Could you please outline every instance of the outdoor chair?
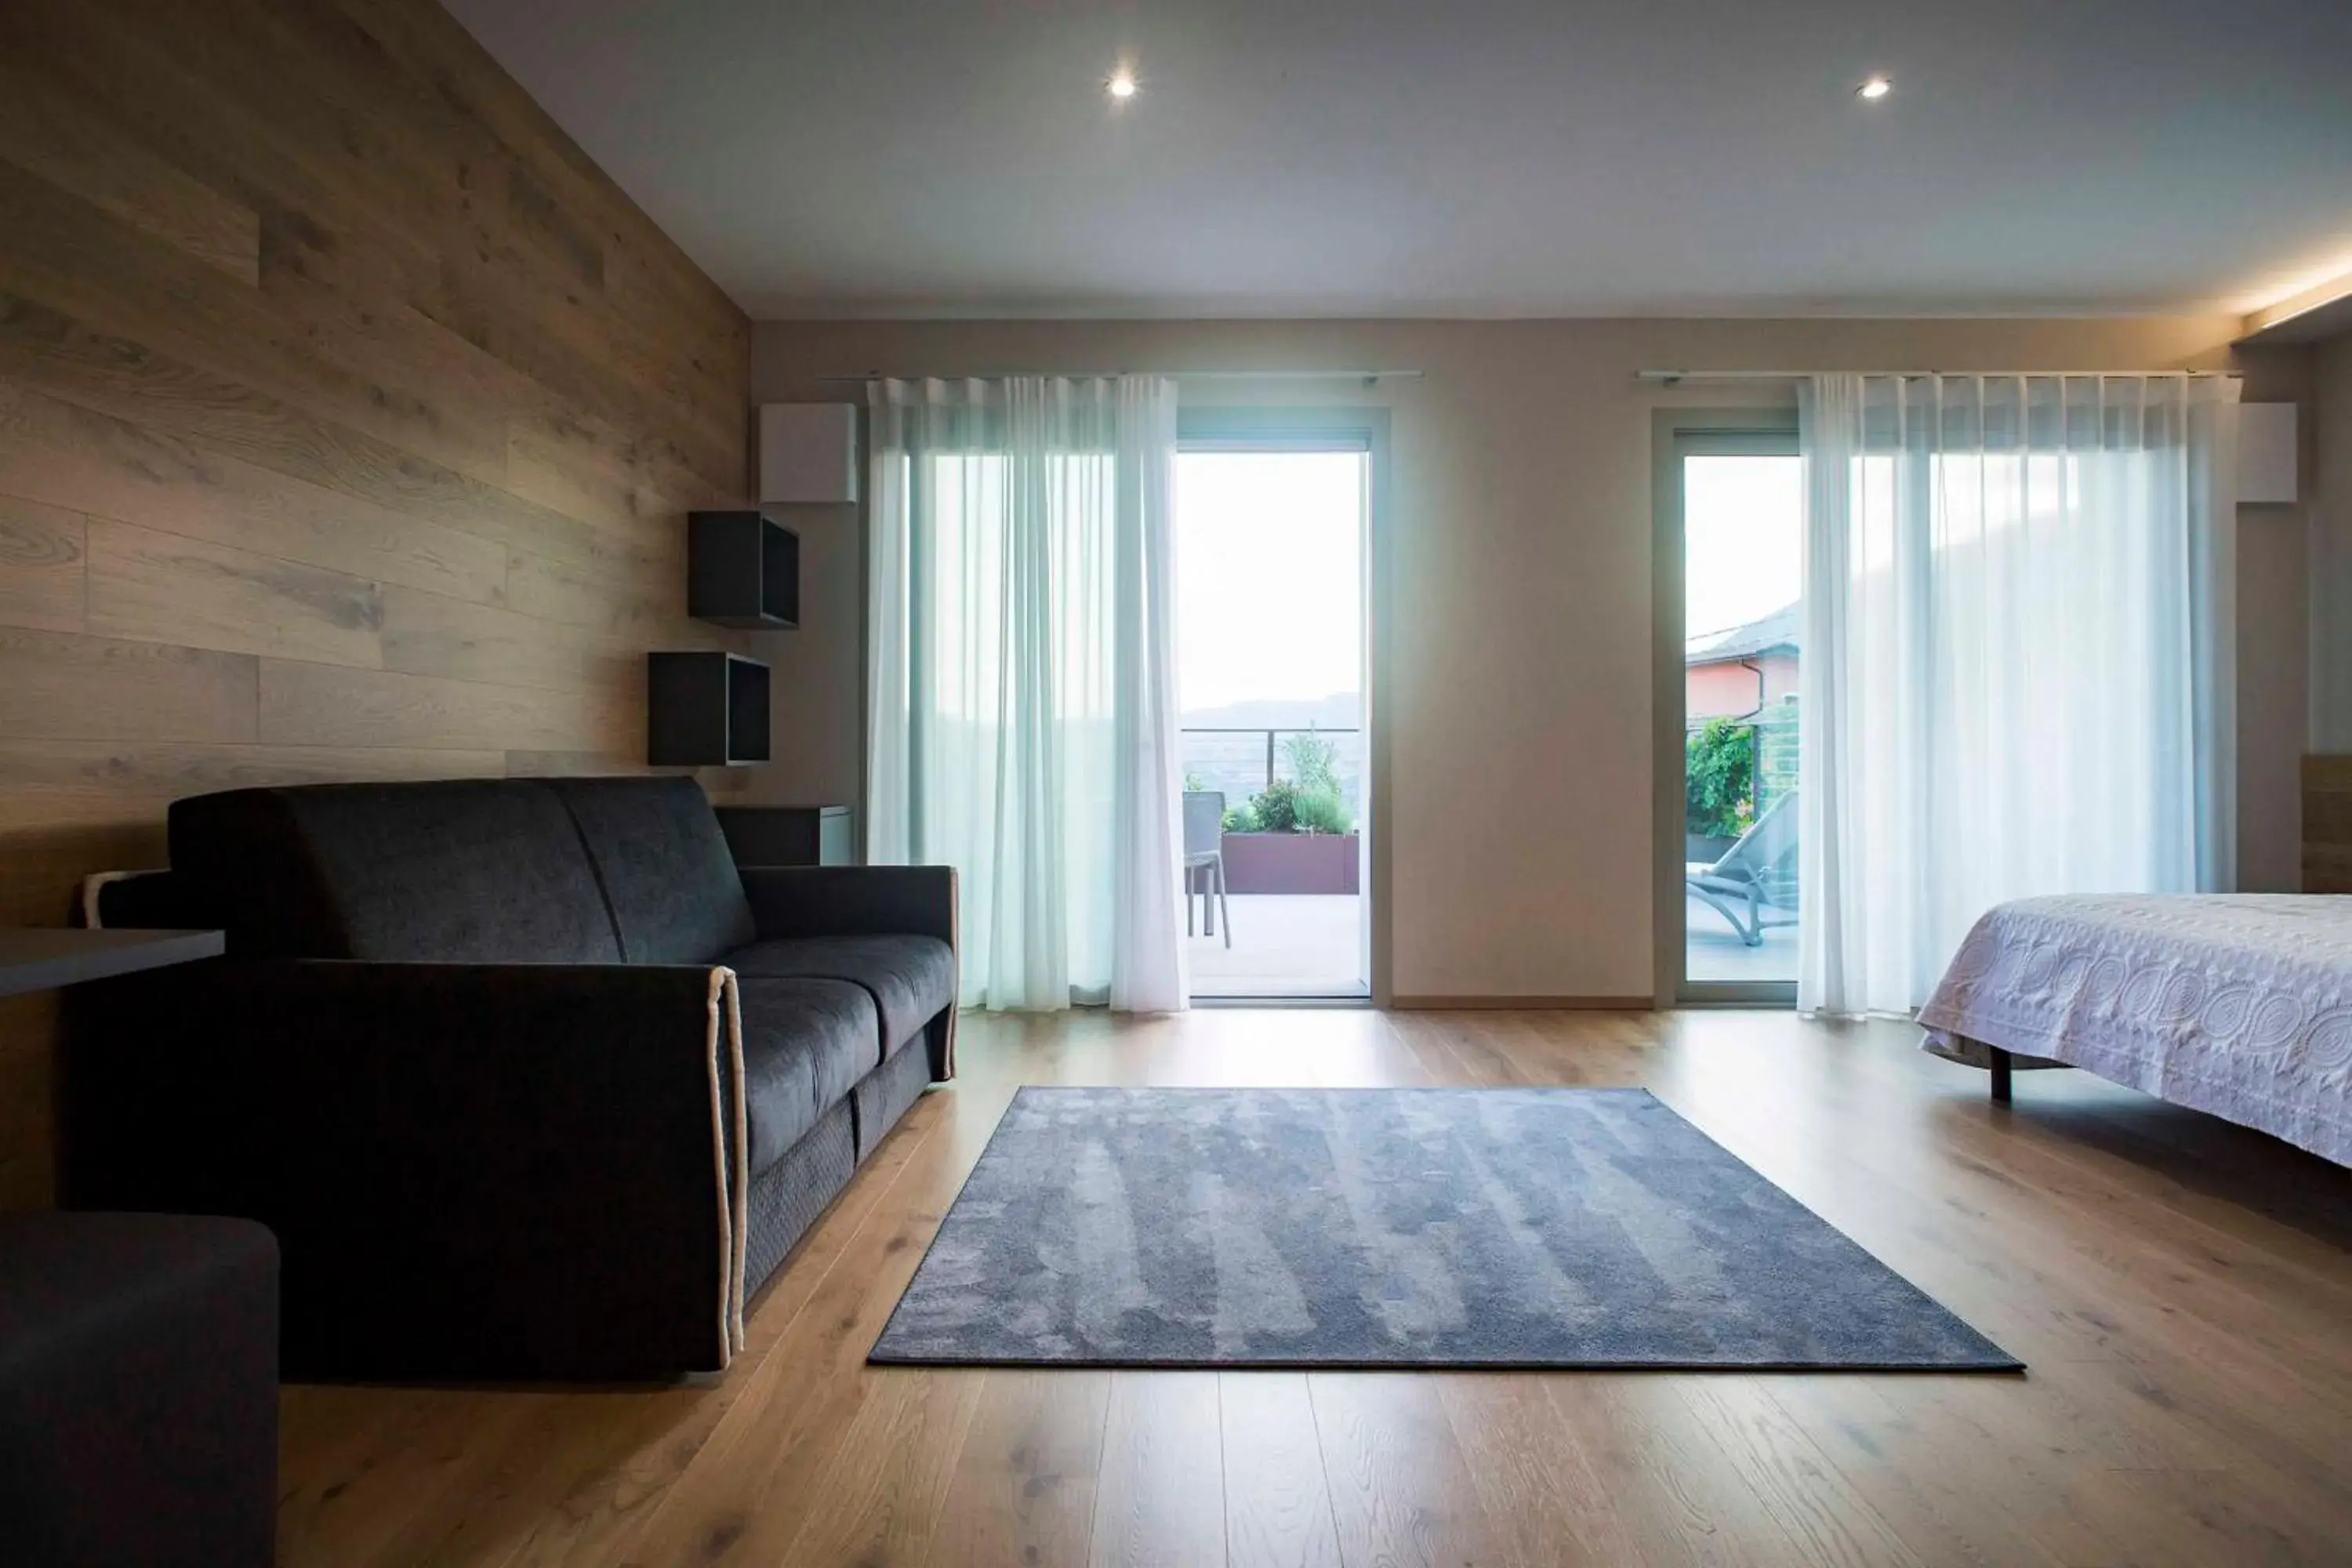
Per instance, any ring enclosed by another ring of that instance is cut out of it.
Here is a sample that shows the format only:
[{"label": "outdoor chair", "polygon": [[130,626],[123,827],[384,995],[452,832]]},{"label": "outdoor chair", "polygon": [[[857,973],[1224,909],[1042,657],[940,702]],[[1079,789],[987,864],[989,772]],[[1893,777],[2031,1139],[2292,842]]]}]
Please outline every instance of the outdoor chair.
[{"label": "outdoor chair", "polygon": [[1799,920],[1794,897],[1794,862],[1798,843],[1797,791],[1792,789],[1778,797],[1719,858],[1711,863],[1686,862],[1685,883],[1690,893],[1724,916],[1748,947],[1760,946],[1766,929],[1794,924]]},{"label": "outdoor chair", "polygon": [[1232,944],[1230,912],[1226,903],[1224,866],[1222,852],[1226,796],[1216,791],[1186,791],[1183,795],[1183,871],[1188,937],[1193,933],[1192,897],[1196,889],[1201,895],[1204,935],[1218,936],[1221,915],[1223,922],[1223,944],[1229,949]]}]

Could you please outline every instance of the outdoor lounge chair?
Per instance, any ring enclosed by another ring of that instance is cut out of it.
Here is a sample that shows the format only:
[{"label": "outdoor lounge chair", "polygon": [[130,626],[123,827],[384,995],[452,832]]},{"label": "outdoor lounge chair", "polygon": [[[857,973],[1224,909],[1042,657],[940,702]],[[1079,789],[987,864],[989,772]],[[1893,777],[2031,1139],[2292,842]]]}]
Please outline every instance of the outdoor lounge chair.
[{"label": "outdoor lounge chair", "polygon": [[1765,930],[1798,922],[1792,885],[1798,839],[1797,791],[1791,790],[1778,797],[1722,856],[1712,863],[1685,863],[1685,884],[1690,893],[1724,916],[1748,948],[1761,945]]}]

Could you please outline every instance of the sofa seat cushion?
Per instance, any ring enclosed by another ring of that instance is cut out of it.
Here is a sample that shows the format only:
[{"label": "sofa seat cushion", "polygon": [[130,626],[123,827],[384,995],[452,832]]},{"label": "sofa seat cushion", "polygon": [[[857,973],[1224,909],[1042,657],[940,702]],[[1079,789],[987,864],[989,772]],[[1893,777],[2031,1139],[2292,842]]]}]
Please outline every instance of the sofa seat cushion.
[{"label": "sofa seat cushion", "polygon": [[777,978],[739,974],[750,1148],[747,1168],[755,1176],[772,1167],[872,1069],[879,1053],[877,1012],[868,994],[854,984],[822,978]]},{"label": "sofa seat cushion", "polygon": [[934,937],[909,934],[791,938],[757,942],[730,952],[722,962],[745,976],[818,978],[853,983],[870,995],[880,1016],[881,1037],[878,1054],[866,1064],[869,1069],[918,1037],[927,1023],[955,1002],[955,959],[951,947]]}]

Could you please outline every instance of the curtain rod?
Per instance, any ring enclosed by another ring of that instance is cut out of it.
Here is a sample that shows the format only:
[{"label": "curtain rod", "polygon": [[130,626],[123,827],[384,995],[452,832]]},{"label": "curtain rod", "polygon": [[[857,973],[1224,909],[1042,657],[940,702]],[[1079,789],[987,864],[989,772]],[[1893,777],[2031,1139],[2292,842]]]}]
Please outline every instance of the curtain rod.
[{"label": "curtain rod", "polygon": [[2032,370],[1947,371],[1941,370],[1874,370],[1855,372],[1692,370],[1652,370],[1636,371],[1635,380],[1669,386],[1687,382],[1804,381],[1818,374],[1852,374],[1878,378],[1928,379],[1945,376],[1967,376],[1983,379],[2030,378],[2097,378],[2116,379],[2156,376],[2179,376],[2191,379],[2227,377],[2237,373],[2210,371]]},{"label": "curtain rod", "polygon": [[933,373],[916,374],[888,374],[878,372],[822,374],[810,378],[820,383],[862,383],[876,380],[971,380],[992,381],[1037,376],[1078,380],[1144,374],[1192,379],[1237,380],[1355,380],[1369,384],[1386,379],[1422,379],[1426,373],[1419,369],[1231,370],[1164,369],[1116,371],[992,371],[943,375]]}]

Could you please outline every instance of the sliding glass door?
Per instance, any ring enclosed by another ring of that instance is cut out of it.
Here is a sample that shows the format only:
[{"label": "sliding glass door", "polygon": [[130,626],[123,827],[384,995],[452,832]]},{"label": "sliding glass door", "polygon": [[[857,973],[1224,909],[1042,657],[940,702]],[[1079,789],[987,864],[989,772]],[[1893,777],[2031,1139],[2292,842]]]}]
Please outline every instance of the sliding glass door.
[{"label": "sliding glass door", "polygon": [[1661,773],[1679,782],[1678,798],[1661,814],[1661,942],[1669,955],[1672,1001],[1792,1004],[1802,910],[1797,894],[1800,778],[1798,734],[1803,552],[1802,464],[1790,429],[1675,428],[1662,454],[1661,557],[1677,581],[1661,584],[1660,609],[1672,612],[1675,668],[1660,691],[1672,722],[1662,724]]},{"label": "sliding glass door", "polygon": [[1375,454],[1372,430],[1322,421],[1298,427],[1278,411],[1185,410],[1176,469],[1177,647],[1187,851],[1189,967],[1195,999],[1363,1000],[1372,995],[1372,809],[1368,611]]}]

